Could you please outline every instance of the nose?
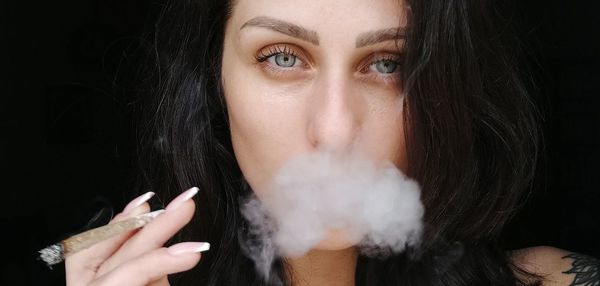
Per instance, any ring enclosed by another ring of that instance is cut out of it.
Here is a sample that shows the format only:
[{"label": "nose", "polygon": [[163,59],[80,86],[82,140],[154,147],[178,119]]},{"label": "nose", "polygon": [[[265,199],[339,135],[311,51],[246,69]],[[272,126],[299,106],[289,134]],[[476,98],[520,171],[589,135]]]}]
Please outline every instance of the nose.
[{"label": "nose", "polygon": [[337,75],[332,74],[322,76],[317,78],[313,87],[309,108],[308,136],[313,148],[317,148],[332,151],[343,151],[351,148],[356,142],[358,138],[363,120],[366,104],[362,103],[359,94],[352,85],[352,80],[341,74]]}]

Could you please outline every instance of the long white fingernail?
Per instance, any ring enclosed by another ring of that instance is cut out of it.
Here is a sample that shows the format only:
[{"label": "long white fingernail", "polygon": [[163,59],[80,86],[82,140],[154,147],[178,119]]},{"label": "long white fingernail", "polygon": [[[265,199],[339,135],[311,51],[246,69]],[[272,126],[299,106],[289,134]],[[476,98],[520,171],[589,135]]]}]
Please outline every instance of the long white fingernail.
[{"label": "long white fingernail", "polygon": [[126,206],[122,212],[125,215],[129,214],[131,211],[144,203],[154,196],[156,194],[153,192],[148,192],[138,197],[133,200]]},{"label": "long white fingernail", "polygon": [[176,244],[169,247],[167,250],[170,254],[175,255],[180,255],[190,253],[195,253],[202,252],[206,251],[210,249],[210,243],[206,242],[185,242],[177,244]]},{"label": "long white fingernail", "polygon": [[195,195],[196,195],[199,189],[196,187],[192,187],[186,191],[181,194],[168,204],[166,208],[164,209],[167,211],[176,209],[186,201],[190,199]]}]

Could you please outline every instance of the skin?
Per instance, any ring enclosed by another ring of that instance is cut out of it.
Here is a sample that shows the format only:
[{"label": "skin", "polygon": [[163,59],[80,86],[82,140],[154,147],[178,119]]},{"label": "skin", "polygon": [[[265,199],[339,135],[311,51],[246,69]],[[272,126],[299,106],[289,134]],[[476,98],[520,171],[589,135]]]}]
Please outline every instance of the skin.
[{"label": "skin", "polygon": [[[386,39],[370,43],[364,33],[400,28],[406,25],[406,8],[402,1],[329,0],[277,1],[276,6],[272,0],[238,0],[226,27],[222,67],[222,79],[235,155],[245,177],[259,197],[267,191],[268,182],[285,161],[299,154],[324,149],[341,153],[360,152],[378,163],[391,162],[404,171],[407,167],[403,123],[403,92],[397,83],[400,70],[381,72],[377,65],[384,61],[391,63],[401,60],[403,39]],[[67,285],[169,285],[166,275],[188,270],[198,263],[201,256],[194,248],[182,243],[167,248],[162,245],[192,219],[195,203],[183,194],[167,207],[167,211],[138,231],[132,231],[102,242],[65,259]],[[287,257],[295,285],[354,285],[357,251],[340,232],[332,232],[317,247],[302,257]],[[516,251],[513,256],[515,263],[530,271],[547,276],[544,285],[572,285],[573,275],[563,273],[570,269],[572,261],[564,258],[566,252],[552,248],[542,247]],[[116,216],[112,223],[150,211],[147,202]],[[307,33],[300,33],[301,40],[272,23],[282,20],[305,29]],[[281,67],[276,54],[286,63],[295,62],[291,67]],[[173,249],[183,250],[174,255]]]},{"label": "skin", "polygon": [[[318,149],[324,149],[342,153],[357,152],[364,154],[377,163],[391,162],[400,168],[406,168],[406,156],[402,118],[403,95],[398,83],[401,67],[383,72],[377,69],[377,63],[398,64],[402,56],[402,40],[385,38],[376,43],[364,44],[365,35],[377,31],[401,28],[406,25],[405,9],[395,1],[303,1],[301,10],[295,1],[280,1],[274,6],[271,1],[240,0],[235,6],[226,27],[222,67],[222,78],[234,151],[245,178],[259,197],[269,191],[267,186],[273,176],[283,163],[295,156]],[[317,249],[326,250],[341,250],[352,245],[341,232],[331,232],[328,238],[321,242]],[[272,28],[270,23],[282,20],[308,31],[309,39],[303,39]],[[291,67],[281,66],[276,60],[278,55],[292,57],[296,63]]]},{"label": "skin", "polygon": [[[75,253],[65,258],[66,284],[70,286],[89,285],[95,286],[106,285],[147,285],[160,286],[169,285],[166,275],[188,270],[199,262],[201,255],[186,243],[179,243],[168,248],[163,246],[167,241],[171,237],[190,221],[193,215],[195,207],[194,201],[186,197],[186,192],[175,199],[166,207],[166,211],[141,229],[124,233],[98,243],[87,249]],[[129,211],[117,214],[110,224],[151,211],[148,203],[144,202]],[[171,253],[172,249],[179,249],[178,253]]]},{"label": "skin", "polygon": [[[234,8],[226,27],[222,67],[223,87],[228,110],[232,142],[237,160],[246,179],[258,196],[268,191],[267,185],[284,162],[297,155],[321,149],[342,153],[357,152],[364,154],[377,163],[392,162],[399,168],[406,169],[406,153],[402,118],[403,96],[398,84],[400,67],[393,71],[377,68],[376,64],[383,60],[398,63],[401,59],[402,39],[387,39],[367,45],[361,41],[367,33],[406,27],[405,7],[396,1],[338,1],[303,1],[300,10],[297,1],[239,0]],[[354,285],[357,251],[341,232],[330,232],[327,238],[305,256],[288,258],[296,285]],[[298,37],[273,28],[272,22],[282,21],[304,28],[310,37]],[[278,55],[292,57],[296,62],[289,67],[276,62]]]},{"label": "skin", "polygon": [[561,286],[566,285],[573,286],[596,285],[600,282],[600,260],[592,257],[571,252],[548,246],[538,246],[529,248],[517,250],[513,252],[513,260],[516,265],[532,273],[536,273],[542,277],[542,285],[547,286]]},{"label": "skin", "polygon": [[[303,1],[300,7],[296,1],[279,1],[275,6],[271,1],[239,0],[234,8],[226,27],[222,67],[222,77],[234,152],[245,178],[259,197],[268,191],[268,183],[282,164],[294,156],[319,149],[337,152],[361,152],[377,163],[392,162],[399,168],[406,168],[406,155],[402,116],[403,96],[398,84],[400,68],[392,71],[376,67],[382,60],[397,63],[401,60],[402,41],[398,39],[387,39],[367,45],[363,44],[364,35],[371,32],[406,27],[405,7],[396,1],[331,0],[325,1]],[[296,285],[354,285],[357,251],[341,231],[332,231],[315,249],[304,256],[288,258]],[[305,29],[307,37],[297,37],[278,30],[281,20]],[[290,66],[277,62],[278,55],[291,57],[295,63]]]},{"label": "skin", "polygon": [[[395,41],[388,41],[362,48],[356,48],[356,39],[361,33],[382,29],[398,27],[405,22],[400,15],[402,10],[394,1],[303,1],[301,10],[295,1],[279,1],[275,6],[269,0],[260,1],[240,0],[235,7],[226,28],[222,67],[223,83],[229,116],[232,141],[236,157],[245,177],[256,192],[261,192],[279,167],[293,156],[320,148],[344,152],[354,148],[366,153],[376,162],[391,161],[400,166],[405,166],[404,134],[402,128],[402,94],[394,79],[399,74],[381,74],[371,70],[365,73],[359,70],[374,62],[374,56],[399,57],[400,52]],[[242,27],[247,22],[258,17],[281,19],[313,31],[318,35],[319,41],[317,45],[262,27],[248,26]],[[258,63],[255,56],[268,53],[274,49],[291,49],[303,63],[291,68],[284,68],[269,62]]]}]

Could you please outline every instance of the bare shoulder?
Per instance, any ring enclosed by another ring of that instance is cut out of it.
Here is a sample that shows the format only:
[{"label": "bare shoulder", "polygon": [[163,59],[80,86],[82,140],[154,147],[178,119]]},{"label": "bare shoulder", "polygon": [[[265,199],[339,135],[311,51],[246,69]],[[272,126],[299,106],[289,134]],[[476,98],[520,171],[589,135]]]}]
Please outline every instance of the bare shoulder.
[{"label": "bare shoulder", "polygon": [[600,286],[600,260],[593,257],[547,246],[540,246],[517,250],[512,253],[512,259],[514,264],[527,272],[539,275],[542,280],[542,285],[547,286]]}]

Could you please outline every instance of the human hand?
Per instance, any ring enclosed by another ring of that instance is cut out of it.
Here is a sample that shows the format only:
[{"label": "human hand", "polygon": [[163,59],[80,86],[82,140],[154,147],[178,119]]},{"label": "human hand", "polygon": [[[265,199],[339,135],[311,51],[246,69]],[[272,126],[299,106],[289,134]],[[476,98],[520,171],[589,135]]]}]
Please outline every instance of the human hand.
[{"label": "human hand", "polygon": [[[65,257],[66,281],[68,286],[132,285],[132,286],[143,285],[161,286],[168,285],[167,275],[188,270],[195,266],[200,260],[200,252],[208,250],[208,243],[196,242],[185,242],[173,245],[167,248],[162,245],[172,236],[191,220],[195,209],[195,204],[191,199],[197,192],[198,188],[192,188],[183,193],[176,198],[166,207],[164,212],[142,228],[124,233],[96,244],[89,248]],[[154,194],[149,192],[131,201],[120,214],[114,217],[109,224],[149,212],[150,208],[147,202]]]}]

